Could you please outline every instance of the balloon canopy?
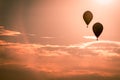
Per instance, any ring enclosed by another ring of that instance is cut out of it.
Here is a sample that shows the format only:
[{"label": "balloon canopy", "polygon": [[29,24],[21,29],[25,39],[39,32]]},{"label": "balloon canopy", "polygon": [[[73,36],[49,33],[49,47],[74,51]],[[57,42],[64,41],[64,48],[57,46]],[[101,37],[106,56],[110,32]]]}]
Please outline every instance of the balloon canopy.
[{"label": "balloon canopy", "polygon": [[89,11],[87,11],[83,14],[83,18],[85,22],[87,24],[87,28],[89,24],[93,18],[93,14]]},{"label": "balloon canopy", "polygon": [[101,34],[103,30],[103,25],[100,23],[98,22],[94,24],[93,27],[93,31],[94,33],[97,38],[98,41],[98,38]]}]

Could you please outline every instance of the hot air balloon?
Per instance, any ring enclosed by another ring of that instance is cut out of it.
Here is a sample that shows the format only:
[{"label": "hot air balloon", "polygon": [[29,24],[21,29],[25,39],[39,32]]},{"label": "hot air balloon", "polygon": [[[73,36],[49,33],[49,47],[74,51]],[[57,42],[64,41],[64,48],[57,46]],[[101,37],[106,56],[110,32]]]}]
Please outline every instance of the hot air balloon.
[{"label": "hot air balloon", "polygon": [[102,32],[103,30],[103,25],[100,23],[98,22],[94,24],[93,27],[93,31],[95,35],[97,38],[98,41],[98,38]]},{"label": "hot air balloon", "polygon": [[93,14],[89,11],[87,11],[83,14],[83,18],[86,24],[87,24],[87,29],[89,24],[93,18]]}]

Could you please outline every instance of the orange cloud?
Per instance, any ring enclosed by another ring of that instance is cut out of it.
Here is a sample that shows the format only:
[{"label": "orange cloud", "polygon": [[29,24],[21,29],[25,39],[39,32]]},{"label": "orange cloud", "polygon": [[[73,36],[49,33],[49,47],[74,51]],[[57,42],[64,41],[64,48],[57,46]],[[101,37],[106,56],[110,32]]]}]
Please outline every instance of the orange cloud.
[{"label": "orange cloud", "polygon": [[56,37],[42,37],[40,38],[47,39],[52,39]]},{"label": "orange cloud", "polygon": [[5,26],[0,26],[0,36],[16,36],[21,34],[21,32],[14,31],[10,30],[7,30],[3,27]]},{"label": "orange cloud", "polygon": [[104,41],[92,42],[75,45],[62,46],[58,45],[50,45],[32,44],[14,43],[9,43],[10,44],[6,46],[3,45],[8,42],[2,41],[0,41],[0,42],[3,46],[0,46],[0,51],[3,56],[0,56],[2,58],[0,62],[0,63],[8,65],[11,64],[19,65],[23,65],[23,67],[28,68],[37,72],[43,71],[44,72],[47,74],[55,76],[66,76],[85,75],[92,75],[96,74],[100,76],[109,76],[120,75],[118,72],[120,71],[119,66],[120,68],[120,61],[119,63],[120,57],[119,51],[120,47],[119,42],[109,41]]}]

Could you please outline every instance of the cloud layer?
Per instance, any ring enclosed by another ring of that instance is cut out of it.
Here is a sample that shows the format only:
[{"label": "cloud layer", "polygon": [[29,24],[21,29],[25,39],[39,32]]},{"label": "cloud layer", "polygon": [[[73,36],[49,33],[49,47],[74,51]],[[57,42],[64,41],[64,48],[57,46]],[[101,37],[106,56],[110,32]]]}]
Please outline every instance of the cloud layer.
[{"label": "cloud layer", "polygon": [[[2,76],[0,76],[0,79],[5,79],[7,78],[3,76],[9,76],[7,77],[15,80],[22,79],[16,75],[18,77],[12,76],[12,74],[19,74],[19,75],[24,72],[26,74],[21,75],[24,79],[21,80],[25,80],[27,79],[32,80],[42,80],[40,79],[47,80],[53,79],[62,80],[78,80],[82,79],[89,80],[89,79],[96,80],[96,77],[100,79],[101,80],[113,80],[120,79],[120,71],[119,66],[120,68],[120,61],[119,63],[120,57],[120,42],[114,41],[96,41],[83,43],[79,44],[63,45],[57,45],[45,44],[47,45],[40,44],[36,44],[28,43],[29,41],[26,43],[20,43],[10,42],[5,39],[6,40],[0,40],[0,73]],[[10,30],[6,30],[3,26],[0,26],[0,36],[7,37],[17,36],[23,33],[19,32]],[[84,36],[84,38],[91,39],[95,39],[95,37],[91,36]],[[41,37],[39,38],[48,39],[52,39],[56,37]],[[35,36],[35,34],[31,34],[28,36]],[[34,75],[30,78],[26,76],[31,76],[29,75]],[[9,75],[7,74],[11,71],[11,75]],[[44,76],[44,77],[42,76],[43,74]]]},{"label": "cloud layer", "polygon": [[119,66],[120,68],[120,61],[119,63],[120,57],[120,42],[110,41],[97,41],[79,44],[65,46],[55,45],[50,45],[32,44],[13,43],[6,42],[1,40],[0,43],[1,44],[0,47],[0,64],[1,66],[16,65],[21,66],[24,68],[26,68],[34,71],[38,73],[42,71],[43,72],[47,75],[53,76],[56,77],[61,77],[76,76],[91,75],[95,76],[96,75],[103,77],[112,77],[120,75],[120,71]]}]

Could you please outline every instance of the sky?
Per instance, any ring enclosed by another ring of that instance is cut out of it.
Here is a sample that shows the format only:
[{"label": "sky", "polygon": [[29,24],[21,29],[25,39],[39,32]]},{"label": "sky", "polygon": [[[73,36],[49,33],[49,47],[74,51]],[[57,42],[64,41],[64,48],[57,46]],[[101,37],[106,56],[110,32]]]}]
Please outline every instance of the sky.
[{"label": "sky", "polygon": [[[4,0],[0,0],[0,15],[1,13],[0,20],[0,79],[5,80],[11,79],[14,80],[97,80],[120,80],[120,61],[119,63],[120,57],[120,37],[119,32],[120,26],[119,28],[120,20],[120,10],[119,0],[16,0],[10,0],[12,1]],[[99,37],[99,40],[97,41],[92,29],[93,26],[96,22],[100,22],[103,26],[103,31]],[[88,10],[91,11],[93,15],[93,18],[87,29],[86,25],[83,19],[83,13]]]}]

